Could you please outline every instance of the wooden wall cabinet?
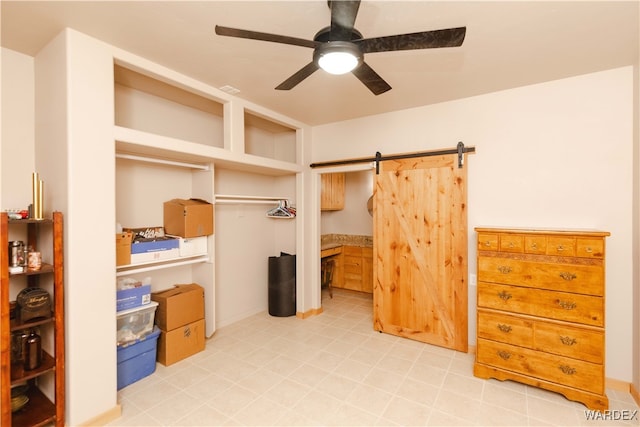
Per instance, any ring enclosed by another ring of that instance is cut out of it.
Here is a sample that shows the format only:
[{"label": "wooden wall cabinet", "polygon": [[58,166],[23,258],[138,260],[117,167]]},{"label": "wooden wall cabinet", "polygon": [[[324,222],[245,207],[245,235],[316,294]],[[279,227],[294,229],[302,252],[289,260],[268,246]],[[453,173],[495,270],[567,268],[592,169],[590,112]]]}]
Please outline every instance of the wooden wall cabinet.
[{"label": "wooden wall cabinet", "polygon": [[[0,271],[1,275],[0,292],[0,330],[2,331],[0,343],[0,390],[1,407],[0,426],[37,426],[48,425],[65,426],[65,358],[63,258],[63,217],[61,212],[54,212],[52,219],[36,220],[32,219],[10,220],[3,211],[0,215],[0,238],[3,248],[0,252]],[[22,322],[18,314],[12,319],[10,315],[10,290],[12,286],[41,287],[48,291],[52,301],[52,310],[51,317],[45,318],[41,317]],[[10,229],[27,226],[27,244],[42,252],[44,261],[40,270],[13,274],[9,273],[9,257],[7,252]],[[11,357],[11,338],[13,333],[33,328],[38,329],[42,339],[42,363],[37,369],[26,370]],[[25,383],[29,384],[27,395],[29,400],[21,410],[12,413],[11,390]],[[43,246],[52,242],[52,251]],[[46,396],[53,395],[53,400]]]},{"label": "wooden wall cabinet", "polygon": [[609,232],[535,230],[476,228],[478,238],[477,347],[474,375],[478,377],[517,381],[563,394],[568,399],[581,402],[591,409],[608,409],[608,399],[605,393],[605,313],[605,239]]},{"label": "wooden wall cabinet", "polygon": [[345,197],[345,173],[328,173],[324,174],[321,174],[321,210],[325,211],[340,210],[344,209]]}]

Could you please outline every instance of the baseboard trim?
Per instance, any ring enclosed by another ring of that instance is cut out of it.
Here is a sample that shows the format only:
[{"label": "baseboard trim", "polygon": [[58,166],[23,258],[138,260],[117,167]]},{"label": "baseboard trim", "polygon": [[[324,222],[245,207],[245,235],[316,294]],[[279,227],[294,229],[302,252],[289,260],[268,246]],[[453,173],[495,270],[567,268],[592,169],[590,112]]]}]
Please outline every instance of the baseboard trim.
[{"label": "baseboard trim", "polygon": [[116,406],[109,410],[79,425],[88,427],[99,426],[104,426],[122,416],[122,408],[120,404],[117,404]]},{"label": "baseboard trim", "polygon": [[639,390],[635,388],[633,384],[630,384],[629,391],[635,401],[638,406],[640,406],[640,394]]},{"label": "baseboard trim", "polygon": [[321,306],[320,308],[312,309],[305,312],[298,312],[296,313],[296,317],[301,319],[305,319],[309,317],[321,314],[323,310]]}]

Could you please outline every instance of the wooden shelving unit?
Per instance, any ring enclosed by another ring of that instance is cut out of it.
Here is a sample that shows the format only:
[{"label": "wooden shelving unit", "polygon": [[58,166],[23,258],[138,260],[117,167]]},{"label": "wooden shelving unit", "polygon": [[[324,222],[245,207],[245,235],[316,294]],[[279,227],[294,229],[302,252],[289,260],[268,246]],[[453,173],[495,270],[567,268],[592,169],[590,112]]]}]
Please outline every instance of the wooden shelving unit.
[{"label": "wooden shelving unit", "polygon": [[[4,211],[0,216],[0,242],[6,250],[0,251],[0,404],[0,426],[40,426],[49,425],[64,426],[65,414],[65,374],[63,252],[63,214],[55,211],[52,218],[40,220],[31,219],[11,220]],[[7,251],[10,231],[13,228],[26,227],[27,235],[27,245],[39,249],[38,240],[47,233],[51,234],[52,249],[51,254],[52,263],[43,263],[41,270],[13,274],[9,273],[9,255]],[[51,317],[35,319],[24,323],[10,317],[10,291],[12,284],[19,286],[21,276],[25,276],[23,281],[28,287],[51,286],[52,310]],[[53,342],[52,348],[43,348],[42,363],[37,369],[27,371],[19,364],[11,362],[11,341],[13,332],[38,327],[42,334],[52,334],[42,339]],[[21,409],[12,413],[11,396],[12,388],[25,383],[29,385],[27,396],[30,401]],[[53,391],[45,391],[42,387],[41,381],[52,384]],[[46,395],[54,395],[52,400]]]}]

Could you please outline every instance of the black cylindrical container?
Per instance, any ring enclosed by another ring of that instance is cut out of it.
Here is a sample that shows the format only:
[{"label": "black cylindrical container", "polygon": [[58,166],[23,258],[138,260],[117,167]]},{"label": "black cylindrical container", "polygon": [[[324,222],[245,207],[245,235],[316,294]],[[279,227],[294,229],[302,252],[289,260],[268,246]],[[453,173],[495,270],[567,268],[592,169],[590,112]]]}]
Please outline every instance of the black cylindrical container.
[{"label": "black cylindrical container", "polygon": [[26,344],[24,358],[24,370],[32,370],[38,368],[40,365],[42,360],[42,356],[41,337],[33,331],[32,331],[26,341]]},{"label": "black cylindrical container", "polygon": [[271,316],[284,317],[296,315],[296,256],[282,253],[280,257],[269,257],[268,274],[268,311]]}]

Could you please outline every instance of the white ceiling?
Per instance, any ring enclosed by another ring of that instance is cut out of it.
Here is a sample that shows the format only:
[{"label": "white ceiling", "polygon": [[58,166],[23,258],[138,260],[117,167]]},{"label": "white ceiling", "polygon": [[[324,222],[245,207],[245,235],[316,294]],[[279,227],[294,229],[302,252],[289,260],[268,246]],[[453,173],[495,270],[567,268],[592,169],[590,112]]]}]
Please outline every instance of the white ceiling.
[{"label": "white ceiling", "polygon": [[312,39],[316,32],[330,23],[330,11],[325,0],[285,1],[46,1],[1,1],[1,42],[3,47],[33,56],[64,27],[70,27],[188,75],[216,87],[230,85],[241,90],[237,96],[311,125],[316,125],[455,99],[638,63],[639,37],[639,1],[423,1],[362,1],[355,25],[365,38],[463,26],[468,28],[462,47],[367,54],[364,60],[394,88],[376,97],[351,74],[332,76],[319,70],[290,91],[275,91],[275,87],[311,60],[313,49],[267,42],[216,36],[213,27],[218,25]]}]

